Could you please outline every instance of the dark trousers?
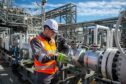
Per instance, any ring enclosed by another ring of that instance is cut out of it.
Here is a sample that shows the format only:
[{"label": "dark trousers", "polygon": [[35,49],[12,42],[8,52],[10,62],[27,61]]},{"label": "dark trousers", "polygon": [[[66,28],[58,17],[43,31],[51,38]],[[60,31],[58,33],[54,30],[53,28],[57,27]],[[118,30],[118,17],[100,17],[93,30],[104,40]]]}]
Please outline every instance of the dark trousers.
[{"label": "dark trousers", "polygon": [[41,73],[39,72],[35,72],[35,84],[56,84],[58,81],[58,74],[57,73],[55,74],[51,75],[53,74],[50,75],[50,74]]}]

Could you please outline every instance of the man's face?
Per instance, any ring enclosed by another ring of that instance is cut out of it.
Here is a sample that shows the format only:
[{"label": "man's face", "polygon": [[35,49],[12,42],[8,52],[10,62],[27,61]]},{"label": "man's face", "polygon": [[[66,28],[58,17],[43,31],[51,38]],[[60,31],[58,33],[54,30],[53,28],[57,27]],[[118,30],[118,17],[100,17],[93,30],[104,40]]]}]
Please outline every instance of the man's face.
[{"label": "man's face", "polygon": [[46,31],[46,35],[50,38],[54,36],[55,34],[56,33],[52,30],[48,28],[46,28],[45,31]]}]

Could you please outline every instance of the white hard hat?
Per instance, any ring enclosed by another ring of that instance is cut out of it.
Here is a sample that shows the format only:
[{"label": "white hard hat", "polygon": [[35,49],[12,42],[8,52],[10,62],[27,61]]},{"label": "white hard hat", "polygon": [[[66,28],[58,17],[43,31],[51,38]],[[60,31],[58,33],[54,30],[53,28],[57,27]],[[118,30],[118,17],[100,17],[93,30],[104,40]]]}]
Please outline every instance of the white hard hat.
[{"label": "white hard hat", "polygon": [[44,24],[45,25],[49,26],[50,30],[51,29],[56,33],[58,33],[58,24],[55,20],[51,19],[47,19]]}]

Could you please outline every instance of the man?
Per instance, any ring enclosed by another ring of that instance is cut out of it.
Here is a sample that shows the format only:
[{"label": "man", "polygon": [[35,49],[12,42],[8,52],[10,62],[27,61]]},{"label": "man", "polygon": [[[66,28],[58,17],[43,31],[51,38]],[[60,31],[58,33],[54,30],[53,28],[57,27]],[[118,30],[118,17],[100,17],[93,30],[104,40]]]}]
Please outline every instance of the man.
[{"label": "man", "polygon": [[51,19],[49,19],[45,21],[44,27],[44,31],[39,35],[31,40],[31,42],[30,42],[33,53],[34,58],[35,74],[35,84],[56,84],[56,80],[57,81],[55,77],[57,72],[58,72],[58,67],[55,65],[57,64],[56,60],[59,61],[65,62],[65,57],[67,58],[64,54],[58,53],[60,54],[56,54],[56,47],[54,37],[57,32],[58,34],[58,24],[55,20]]},{"label": "man", "polygon": [[19,52],[20,51],[18,45],[19,47],[19,43],[17,38],[15,38],[14,41],[14,43],[12,47],[11,48],[12,56],[14,60],[12,60],[12,71],[15,72],[16,72],[18,67],[18,63],[20,59]]}]

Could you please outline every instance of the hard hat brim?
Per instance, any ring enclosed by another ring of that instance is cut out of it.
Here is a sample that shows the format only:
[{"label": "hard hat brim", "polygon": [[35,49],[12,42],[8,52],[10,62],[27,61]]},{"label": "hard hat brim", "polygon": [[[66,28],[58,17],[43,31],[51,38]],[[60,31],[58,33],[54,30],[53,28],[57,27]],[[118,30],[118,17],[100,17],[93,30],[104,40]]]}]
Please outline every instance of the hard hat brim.
[{"label": "hard hat brim", "polygon": [[54,31],[57,35],[58,33],[58,31],[56,30],[51,30]]}]

